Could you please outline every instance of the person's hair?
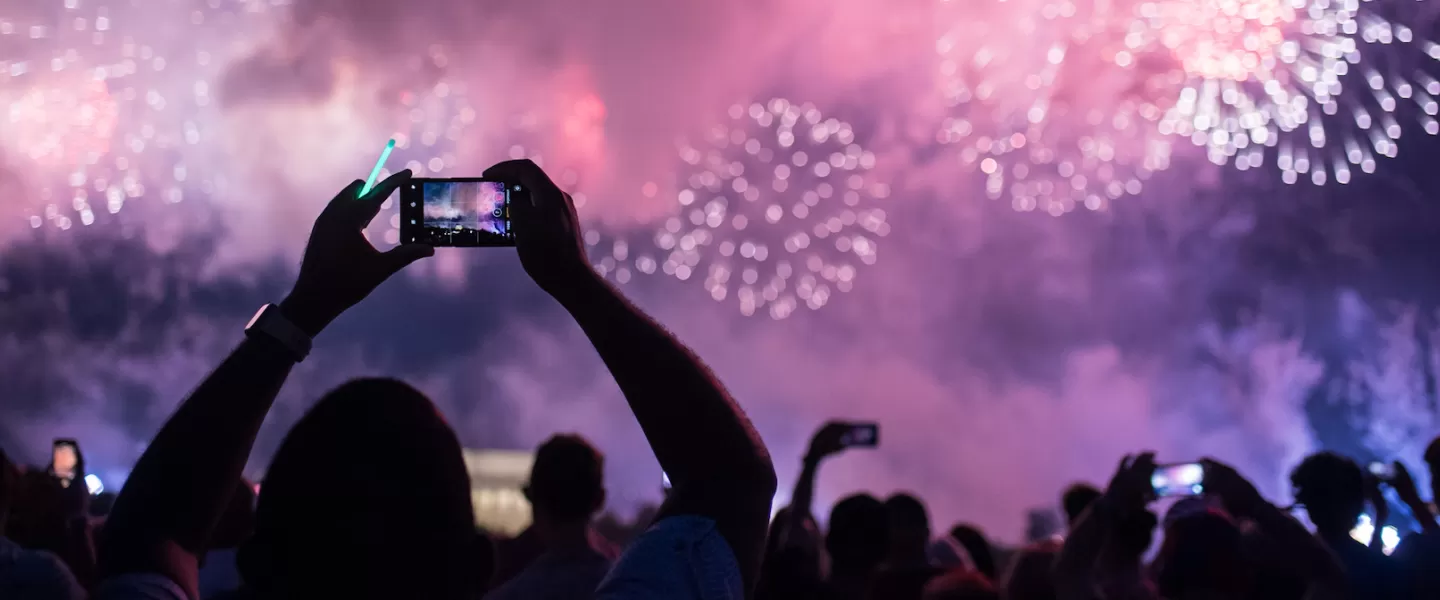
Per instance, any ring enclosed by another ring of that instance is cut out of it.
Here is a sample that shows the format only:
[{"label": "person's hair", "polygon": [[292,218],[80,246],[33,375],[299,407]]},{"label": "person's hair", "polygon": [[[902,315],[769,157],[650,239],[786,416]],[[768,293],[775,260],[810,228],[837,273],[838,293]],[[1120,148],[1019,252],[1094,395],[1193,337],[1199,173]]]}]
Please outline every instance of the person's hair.
[{"label": "person's hair", "polygon": [[1087,483],[1080,482],[1073,484],[1066,488],[1061,497],[1061,504],[1067,518],[1067,524],[1072,527],[1088,507],[1102,496],[1102,492],[1094,486]]},{"label": "person's hair", "polygon": [[1347,533],[1355,524],[1365,505],[1365,484],[1363,471],[1354,461],[1344,456],[1329,451],[1313,454],[1304,459],[1292,472],[1290,477],[1297,503],[1304,505],[1311,521],[1324,533]]},{"label": "person's hair", "polygon": [[1057,592],[1052,576],[1052,566],[1059,555],[1061,544],[1053,539],[1033,543],[1020,550],[1011,558],[1009,567],[1002,579],[1001,587],[1005,598],[1009,600],[1056,600]]},{"label": "person's hair", "polygon": [[1163,543],[1154,563],[1157,587],[1161,597],[1170,598],[1182,597],[1188,593],[1210,592],[1224,594],[1241,594],[1247,587],[1249,566],[1243,556],[1242,532],[1238,525],[1226,514],[1214,509],[1167,519]]},{"label": "person's hair", "polygon": [[590,520],[603,506],[605,499],[603,480],[604,456],[582,437],[576,434],[557,434],[545,441],[537,450],[525,493],[537,513],[562,521]]},{"label": "person's hair", "polygon": [[884,503],[893,526],[906,529],[929,531],[930,525],[927,511],[922,501],[914,495],[907,493],[898,493],[891,496]]},{"label": "person's hair", "polygon": [[839,569],[876,569],[886,556],[890,535],[889,517],[885,505],[872,495],[862,493],[849,496],[836,503],[830,514],[825,544],[833,565]]},{"label": "person's hair", "polygon": [[998,575],[996,563],[992,546],[982,531],[977,526],[969,524],[958,524],[950,530],[950,537],[962,546],[970,556],[976,570],[992,581],[996,580]]},{"label": "person's hair", "polygon": [[396,597],[460,598],[472,596],[484,587],[493,567],[487,539],[476,532],[468,476],[458,439],[428,398],[405,383],[390,379],[357,379],[344,384],[327,394],[289,431],[269,466],[258,501],[254,535],[241,546],[238,562],[244,583],[258,596],[391,598]]},{"label": "person's hair", "polygon": [[978,572],[964,569],[955,569],[934,578],[924,587],[923,600],[999,600],[1000,596],[990,579]]}]

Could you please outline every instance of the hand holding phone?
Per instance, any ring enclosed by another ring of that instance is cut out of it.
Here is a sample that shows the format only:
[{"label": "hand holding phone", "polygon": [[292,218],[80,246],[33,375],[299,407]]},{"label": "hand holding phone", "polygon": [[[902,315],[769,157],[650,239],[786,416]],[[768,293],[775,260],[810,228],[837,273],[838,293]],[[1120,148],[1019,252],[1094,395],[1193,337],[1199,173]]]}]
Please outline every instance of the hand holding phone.
[{"label": "hand holding phone", "polygon": [[422,244],[438,247],[512,247],[516,245],[511,215],[511,204],[518,199],[529,202],[526,189],[522,184],[483,178],[434,179],[430,178],[412,178],[401,188],[400,235],[403,244]]},{"label": "hand holding phone", "polygon": [[1151,484],[1156,497],[1196,496],[1204,493],[1205,467],[1199,463],[1182,463],[1156,466],[1151,478]]},{"label": "hand holding phone", "polygon": [[1368,468],[1369,473],[1377,478],[1381,481],[1387,482],[1391,480],[1395,477],[1395,473],[1393,465],[1383,462],[1378,461],[1369,463]]}]

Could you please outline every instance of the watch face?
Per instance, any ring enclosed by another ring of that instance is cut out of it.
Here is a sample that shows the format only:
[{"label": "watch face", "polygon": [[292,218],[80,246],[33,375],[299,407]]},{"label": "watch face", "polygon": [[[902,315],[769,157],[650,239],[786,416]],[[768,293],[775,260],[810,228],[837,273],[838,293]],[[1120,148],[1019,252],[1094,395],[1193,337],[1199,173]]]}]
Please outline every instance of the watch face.
[{"label": "watch face", "polygon": [[245,329],[248,330],[254,327],[256,324],[270,307],[268,303],[267,305],[262,306],[247,324]]}]

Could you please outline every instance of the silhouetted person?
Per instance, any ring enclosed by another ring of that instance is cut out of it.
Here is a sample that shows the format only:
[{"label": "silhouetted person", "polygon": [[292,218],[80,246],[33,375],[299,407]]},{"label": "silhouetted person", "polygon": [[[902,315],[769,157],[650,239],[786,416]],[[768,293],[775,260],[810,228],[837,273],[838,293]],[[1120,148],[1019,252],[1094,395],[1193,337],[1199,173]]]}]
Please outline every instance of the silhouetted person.
[{"label": "silhouetted person", "polygon": [[760,600],[784,598],[803,598],[817,593],[821,577],[821,543],[819,528],[812,511],[815,484],[820,465],[828,458],[842,453],[846,449],[844,439],[854,427],[850,422],[830,421],[821,426],[812,436],[791,496],[791,504],[779,510],[772,521],[766,547],[765,564],[756,596]]},{"label": "silhouetted person", "polygon": [[[1415,598],[1440,598],[1440,527],[1432,511],[1431,504],[1421,497],[1410,474],[1402,463],[1395,461],[1395,477],[1391,482],[1402,502],[1407,505],[1421,528],[1420,532],[1406,536],[1392,554],[1404,582],[1404,593]],[[1430,472],[1431,500],[1440,499],[1440,436],[1429,444],[1424,454],[1424,459]]]},{"label": "silhouetted person", "polygon": [[[1349,536],[1366,506],[1366,474],[1352,459],[1330,452],[1321,452],[1308,457],[1292,471],[1290,478],[1297,504],[1303,505],[1311,522],[1315,525],[1317,537],[1332,551],[1344,566],[1349,585],[1349,597],[1385,599],[1393,597],[1391,586],[1398,573],[1394,571],[1381,549],[1380,539],[1385,520],[1377,516],[1373,538],[1376,543],[1368,547]],[[1386,510],[1382,501],[1377,507],[1377,512]]]},{"label": "silhouetted person", "polygon": [[830,557],[830,568],[826,581],[824,598],[839,600],[867,598],[878,572],[888,553],[890,530],[889,515],[884,504],[870,494],[856,494],[837,501],[830,514],[826,539],[826,549]]},{"label": "silhouetted person", "polygon": [[1000,582],[1002,596],[1007,600],[1055,600],[1061,597],[1057,595],[1056,585],[1052,579],[1051,570],[1060,553],[1060,543],[1052,538],[1030,544],[1021,549],[1011,558],[1010,563]]},{"label": "silhouetted person", "polygon": [[1089,483],[1075,483],[1066,488],[1061,497],[1061,504],[1067,519],[1066,524],[1067,528],[1073,527],[1075,523],[1089,506],[1102,496],[1102,492]]},{"label": "silhouetted person", "polygon": [[[370,379],[349,382],[327,395],[290,431],[271,465],[258,504],[256,533],[242,548],[239,560],[246,588],[257,597],[473,598],[492,575],[493,548],[474,527],[468,478],[458,440],[427,397],[395,380]],[[776,478],[765,447],[723,388],[689,351],[590,269],[573,204],[532,161],[504,162],[487,171],[485,177],[515,183],[528,192],[510,205],[518,255],[526,273],[572,315],[609,368],[674,486],[655,524],[630,545],[597,591],[597,599],[624,598],[741,598],[756,581]],[[434,249],[408,244],[381,254],[361,233],[389,195],[411,175],[407,169],[362,196],[358,180],[339,193],[316,221],[294,289],[280,306],[266,306],[247,329],[246,339],[189,397],[156,436],[136,466],[111,515],[101,553],[104,580],[95,598],[194,599],[198,557],[230,498],[263,419],[293,365],[308,354],[312,338],[391,275]]]},{"label": "silhouetted person", "polygon": [[[532,508],[532,524],[521,537],[532,536],[540,552],[513,577],[486,595],[487,600],[533,599],[538,600],[586,597],[592,594],[611,566],[617,552],[589,526],[606,501],[603,480],[604,463],[602,455],[578,434],[554,435],[537,449],[529,481],[523,491]],[[506,546],[502,543],[499,548],[501,560],[505,560]]]},{"label": "silhouetted person", "polygon": [[885,503],[891,529],[888,556],[874,587],[874,597],[918,600],[922,594],[926,583],[942,571],[929,563],[930,526],[928,513],[923,503],[914,495],[906,493],[897,493],[888,498]]},{"label": "silhouetted person", "polygon": [[20,493],[22,473],[0,449],[0,599],[79,600],[85,598],[86,594],[64,563],[51,552],[25,549],[5,536],[11,508]]},{"label": "silhouetted person", "polygon": [[960,524],[952,528],[949,535],[957,543],[964,548],[969,557],[974,568],[992,582],[998,581],[998,572],[992,545],[978,526],[970,524]]}]

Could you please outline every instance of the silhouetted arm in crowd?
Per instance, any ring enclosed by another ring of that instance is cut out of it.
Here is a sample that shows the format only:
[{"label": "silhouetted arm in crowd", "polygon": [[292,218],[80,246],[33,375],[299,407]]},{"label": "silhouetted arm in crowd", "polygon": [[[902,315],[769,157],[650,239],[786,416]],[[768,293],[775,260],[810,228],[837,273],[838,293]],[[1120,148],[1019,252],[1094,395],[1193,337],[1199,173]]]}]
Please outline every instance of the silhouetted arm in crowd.
[{"label": "silhouetted arm in crowd", "polygon": [[1336,597],[1343,598],[1347,584],[1343,566],[1324,544],[1310,533],[1302,524],[1263,498],[1255,487],[1229,466],[1211,459],[1203,459],[1206,490],[1218,495],[1228,511],[1236,517],[1249,520],[1263,533],[1275,542],[1281,558],[1307,579],[1309,586],[1308,598],[1315,599]]},{"label": "silhouetted arm in crowd", "polygon": [[1143,585],[1143,578],[1138,569],[1112,572],[1101,572],[1115,566],[1115,561],[1106,561],[1105,567],[1101,567],[1101,557],[1107,556],[1108,538],[1112,537],[1126,515],[1144,510],[1153,493],[1150,480],[1155,467],[1153,451],[1134,456],[1127,456],[1122,459],[1103,496],[1091,504],[1073,526],[1066,538],[1053,568],[1057,597],[1061,600],[1090,600],[1096,597],[1099,586],[1133,589]]},{"label": "silhouetted arm in crowd", "polygon": [[747,588],[752,588],[757,576],[776,479],[767,450],[749,422],[719,382],[692,352],[594,273],[585,254],[578,220],[571,200],[532,161],[522,160],[501,163],[486,171],[485,177],[517,182],[529,188],[530,202],[516,201],[511,206],[518,253],[525,271],[575,318],[614,377],[673,486],[660,515],[692,514],[713,519],[737,558]]},{"label": "silhouetted arm in crowd", "polygon": [[1413,478],[1406,467],[1400,461],[1394,461],[1394,477],[1391,482],[1399,497],[1408,507],[1424,533],[1431,533],[1440,532],[1440,524],[1437,524],[1435,517],[1428,504],[1421,497]]},{"label": "silhouetted arm in crowd", "polygon": [[1373,532],[1368,546],[1373,551],[1383,553],[1384,542],[1382,533],[1388,522],[1389,512],[1389,507],[1382,490],[1382,483],[1379,477],[1366,472],[1365,474],[1367,499],[1372,506],[1374,511]]},{"label": "silhouetted arm in crowd", "polygon": [[[280,342],[259,336],[246,339],[194,390],[156,436],[137,463],[108,518],[99,554],[101,578],[131,573],[158,573],[171,579],[192,598],[197,596],[198,558],[205,552],[207,539],[232,498],[259,428],[296,359]],[[376,214],[385,198],[410,176],[406,170],[386,180],[364,198],[357,198],[362,182],[355,181],[332,200],[315,222],[296,284],[281,306],[283,316],[313,337],[351,305],[356,304],[393,273],[434,250],[423,246],[403,246],[381,254],[364,237],[361,230]]]},{"label": "silhouetted arm in crowd", "polygon": [[784,524],[781,545],[786,545],[804,525],[807,520],[813,520],[812,508],[815,484],[819,465],[825,458],[840,453],[844,448],[842,441],[845,434],[853,427],[849,423],[830,421],[821,427],[813,436],[806,454],[803,459],[802,467],[791,496],[789,520]]}]

